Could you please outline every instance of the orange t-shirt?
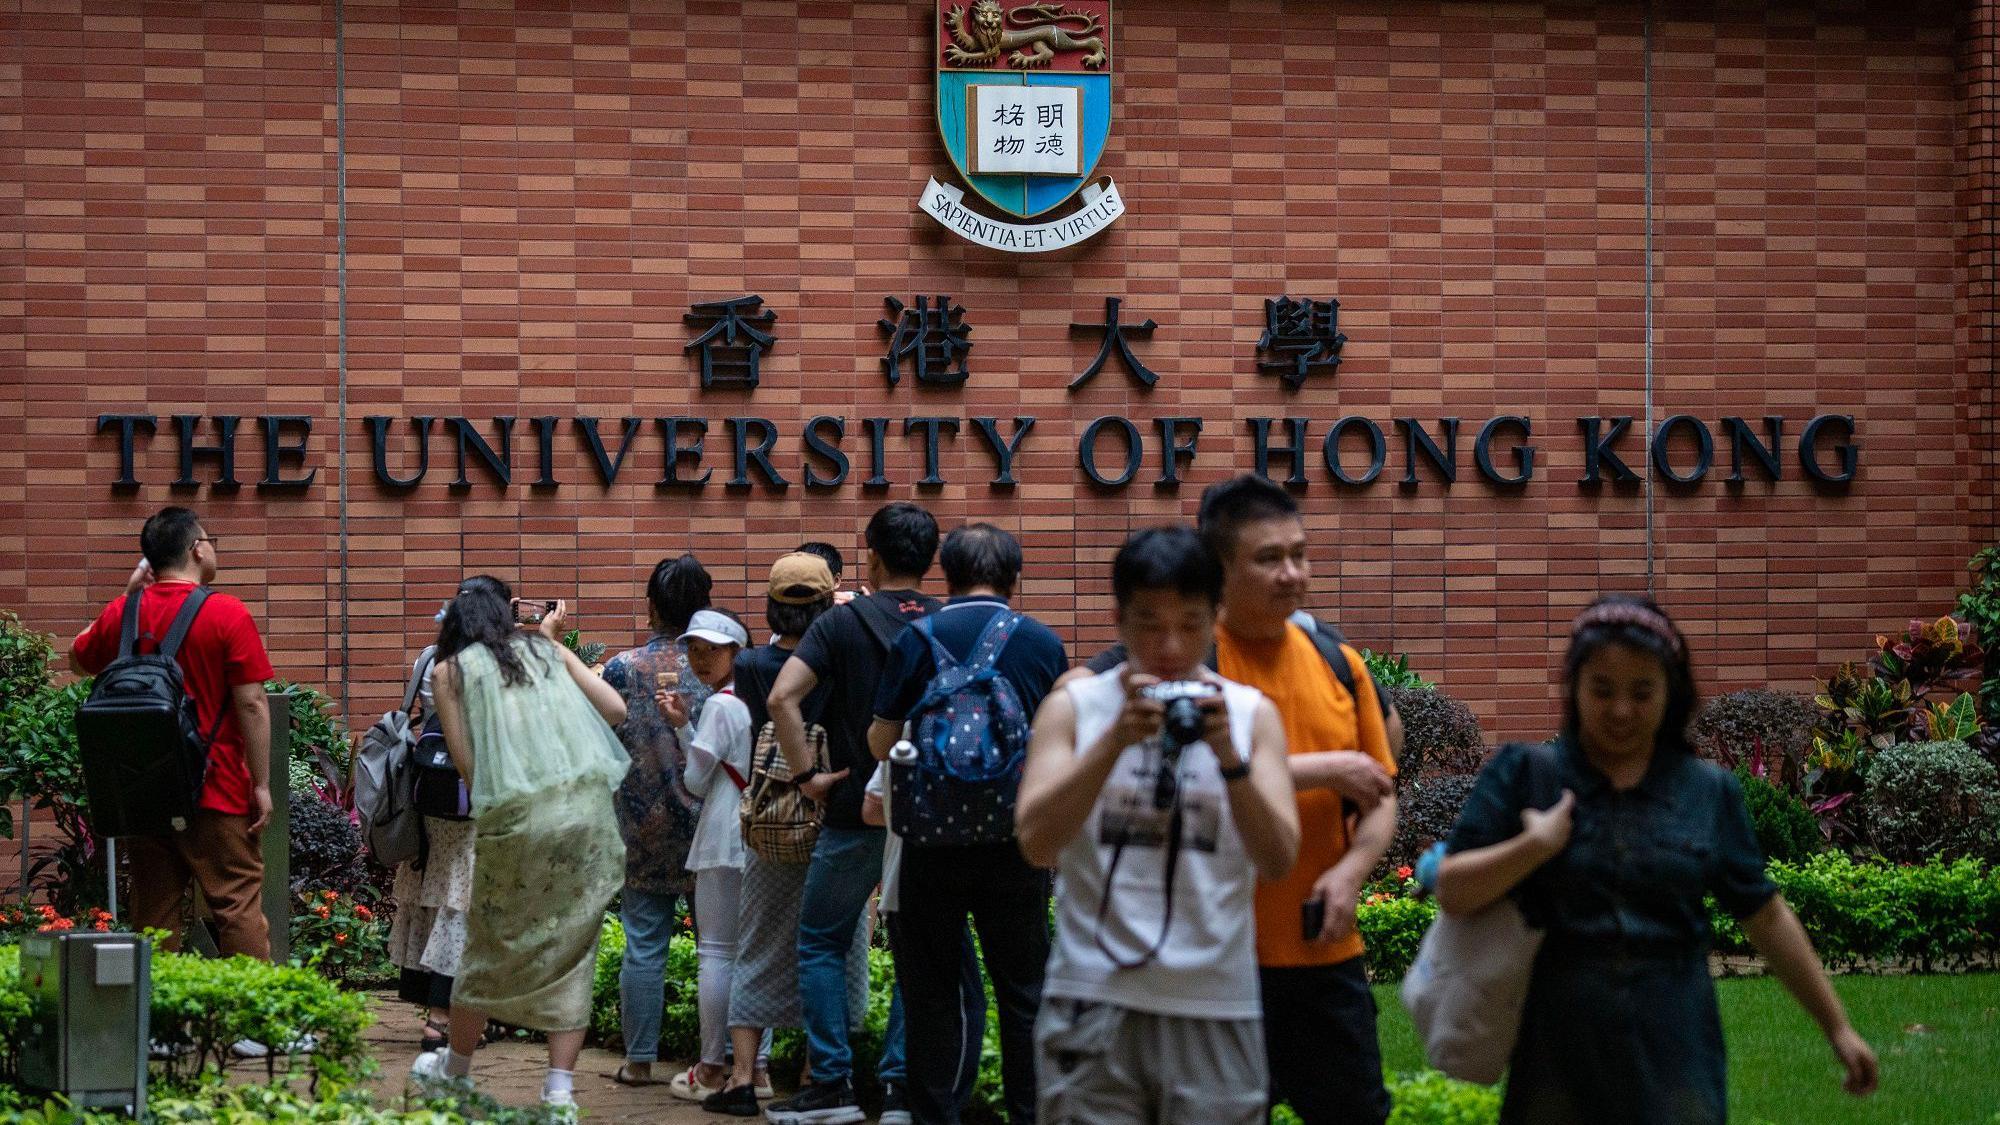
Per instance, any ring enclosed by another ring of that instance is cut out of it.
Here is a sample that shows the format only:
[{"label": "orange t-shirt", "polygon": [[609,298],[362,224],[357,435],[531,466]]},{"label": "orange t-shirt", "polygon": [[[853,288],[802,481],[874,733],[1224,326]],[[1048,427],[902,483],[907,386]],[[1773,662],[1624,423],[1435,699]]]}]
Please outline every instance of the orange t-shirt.
[{"label": "orange t-shirt", "polygon": [[[1397,769],[1389,750],[1381,712],[1367,668],[1351,649],[1342,648],[1353,670],[1358,700],[1341,685],[1307,633],[1289,623],[1282,641],[1250,642],[1219,626],[1216,631],[1218,670],[1225,678],[1256,687],[1272,700],[1282,718],[1289,754],[1358,749],[1371,755],[1393,776]],[[1339,794],[1317,788],[1297,795],[1302,840],[1297,863],[1284,879],[1259,883],[1256,892],[1256,946],[1260,965],[1280,967],[1331,965],[1362,955],[1364,946],[1358,932],[1330,944],[1304,941],[1300,910],[1319,877],[1343,857],[1350,843]]]}]

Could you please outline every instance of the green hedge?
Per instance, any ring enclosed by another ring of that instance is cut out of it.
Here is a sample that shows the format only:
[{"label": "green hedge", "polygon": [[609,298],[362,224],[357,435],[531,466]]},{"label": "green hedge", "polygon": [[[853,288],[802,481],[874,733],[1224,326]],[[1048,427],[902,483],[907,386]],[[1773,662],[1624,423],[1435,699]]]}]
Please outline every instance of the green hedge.
[{"label": "green hedge", "polygon": [[[278,1075],[280,1066],[302,1068],[316,1084],[324,1078],[336,1087],[351,1081],[365,1061],[362,1033],[371,1022],[366,995],[345,993],[312,970],[271,964],[246,957],[212,960],[195,955],[156,952],[152,959],[153,992],[150,1015],[153,1040],[183,1049],[156,1069],[156,1081],[167,1090],[193,1087],[204,1070],[219,1070],[231,1045],[242,1038],[281,1045],[310,1034],[316,1045],[311,1055],[271,1056],[269,1074]],[[0,946],[0,1059],[0,1083],[16,1080],[19,1060],[15,1052],[29,1012],[29,999],[21,987],[18,945]]]},{"label": "green hedge", "polygon": [[[324,1098],[278,1086],[228,1085],[212,1080],[192,1090],[154,1093],[148,1099],[149,1120],[157,1122],[216,1122],[234,1125],[279,1121],[288,1125],[482,1125],[552,1125],[565,1119],[539,1106],[513,1107],[479,1094],[434,1098],[408,1098],[386,1108],[377,1106],[367,1091],[351,1088]],[[20,1125],[123,1125],[131,1119],[104,1111],[78,1111],[59,1099],[35,1100],[7,1086],[0,1086],[0,1119]]]},{"label": "green hedge", "polygon": [[[1823,853],[1801,864],[1771,863],[1769,875],[1803,923],[1823,961],[1835,969],[1865,969],[1897,964],[1928,972],[2000,965],[2000,870],[1970,858],[1947,862],[1935,859],[1922,865],[1899,866],[1881,862],[1856,862],[1841,853]],[[1735,921],[1711,907],[1718,949],[1727,952],[1751,952],[1750,945]]]}]

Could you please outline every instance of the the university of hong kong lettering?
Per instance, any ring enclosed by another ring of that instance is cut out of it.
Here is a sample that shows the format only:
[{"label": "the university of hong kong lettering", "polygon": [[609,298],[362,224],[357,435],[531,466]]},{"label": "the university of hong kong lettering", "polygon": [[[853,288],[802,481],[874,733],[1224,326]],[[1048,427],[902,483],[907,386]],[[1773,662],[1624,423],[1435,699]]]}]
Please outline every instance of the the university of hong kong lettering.
[{"label": "the university of hong kong lettering", "polygon": [[[1064,3],[1011,0],[939,1],[935,26],[936,110],[940,138],[963,183],[983,206],[1001,212],[996,216],[968,203],[966,190],[932,177],[917,206],[963,238],[997,250],[1020,253],[1046,252],[1073,246],[1101,232],[1124,213],[1124,203],[1111,179],[1092,180],[1110,132],[1113,109],[1112,3],[1108,0],[1070,0]],[[1082,205],[1054,218],[1051,214],[1079,195]]]},{"label": "the university of hong kong lettering", "polygon": [[[454,493],[522,487],[539,494],[569,486],[613,488],[627,472],[646,473],[658,490],[834,488],[947,485],[949,464],[984,464],[990,487],[1014,487],[1021,452],[1059,427],[1036,428],[1037,417],[816,414],[801,424],[745,413],[712,416],[692,413],[618,418],[614,429],[597,416],[367,416],[360,420],[373,479],[396,496],[441,483]],[[1519,490],[1536,479],[1536,420],[1524,414],[1502,413],[1475,424],[1455,416],[1373,418],[1302,409],[1244,419],[1248,469],[1298,488],[1320,481],[1349,490],[1375,485],[1394,463],[1400,490],[1457,484],[1468,444],[1473,478],[1494,490]],[[1815,413],[1794,431],[1786,416],[1723,416],[1716,425],[1682,412],[1635,434],[1631,415],[1576,417],[1581,489],[1637,487],[1647,469],[1660,484],[1691,488],[1710,477],[1726,445],[1729,487],[1785,481],[1790,463],[1816,488],[1841,488],[1856,478],[1861,452],[1852,415]],[[1204,417],[1163,412],[1145,418],[1112,413],[1073,421],[1074,463],[1084,482],[1099,488],[1123,488],[1146,474],[1154,487],[1176,488],[1199,460]],[[969,383],[973,328],[967,308],[948,294],[915,294],[910,301],[883,296],[881,371],[892,393],[904,382],[949,391]],[[1279,296],[1264,300],[1261,335],[1242,335],[1238,371],[1277,376],[1303,397],[1323,396],[1348,340],[1337,325],[1338,300]],[[761,358],[781,343],[780,315],[755,294],[693,303],[688,312],[691,393],[757,391]],[[1144,394],[1166,380],[1140,352],[1161,325],[1129,313],[1121,297],[1104,297],[1103,321],[1072,320],[1070,334],[1096,338],[1096,353],[1067,384],[1073,403],[1086,403],[1113,357]],[[177,489],[236,490],[242,415],[169,415],[178,472],[163,482]],[[264,415],[254,419],[262,447],[257,490],[295,493],[323,484],[310,439],[316,420],[306,415]],[[152,413],[104,413],[95,428],[117,444],[116,488],[130,490],[161,481],[140,481],[138,450],[160,436],[161,419]],[[976,454],[950,457],[969,442]]]}]

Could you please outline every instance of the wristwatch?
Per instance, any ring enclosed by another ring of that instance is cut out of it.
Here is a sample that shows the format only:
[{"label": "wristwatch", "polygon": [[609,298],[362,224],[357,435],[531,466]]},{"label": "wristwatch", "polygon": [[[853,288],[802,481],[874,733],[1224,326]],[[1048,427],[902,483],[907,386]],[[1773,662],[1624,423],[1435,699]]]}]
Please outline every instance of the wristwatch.
[{"label": "wristwatch", "polygon": [[802,786],[822,772],[818,767],[811,767],[794,775],[791,782],[798,786]]},{"label": "wristwatch", "polygon": [[1240,760],[1235,767],[1218,767],[1220,775],[1226,783],[1246,779],[1250,773],[1250,765],[1248,760]]}]

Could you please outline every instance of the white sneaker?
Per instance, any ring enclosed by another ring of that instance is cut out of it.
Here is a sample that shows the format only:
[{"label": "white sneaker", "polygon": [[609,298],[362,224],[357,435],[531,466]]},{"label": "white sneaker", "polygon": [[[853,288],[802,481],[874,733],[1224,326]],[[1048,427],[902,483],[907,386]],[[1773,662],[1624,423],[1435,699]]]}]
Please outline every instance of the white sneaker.
[{"label": "white sneaker", "polygon": [[421,1089],[450,1093],[469,1093],[474,1089],[470,1077],[453,1077],[446,1073],[447,1049],[439,1049],[420,1053],[410,1065],[410,1082]]},{"label": "white sneaker", "polygon": [[[273,1053],[272,1049],[263,1043],[247,1038],[233,1043],[230,1049],[234,1057],[247,1060],[267,1057]],[[316,1050],[318,1040],[316,1034],[304,1033],[284,1044],[277,1053],[287,1055],[310,1054]]]},{"label": "white sneaker", "polygon": [[580,1110],[572,1091],[549,1091],[545,1090],[541,1097],[541,1104],[548,1113],[548,1117],[554,1121],[567,1123],[579,1121]]}]

